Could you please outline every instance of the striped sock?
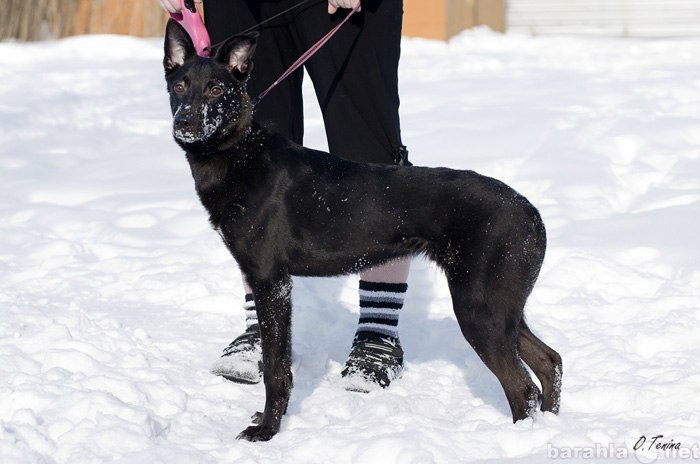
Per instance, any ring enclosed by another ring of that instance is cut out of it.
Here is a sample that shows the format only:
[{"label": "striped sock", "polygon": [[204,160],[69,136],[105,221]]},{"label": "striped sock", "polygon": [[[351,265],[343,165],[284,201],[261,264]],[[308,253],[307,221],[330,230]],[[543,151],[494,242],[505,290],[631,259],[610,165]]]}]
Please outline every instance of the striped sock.
[{"label": "striped sock", "polygon": [[252,293],[247,293],[245,296],[245,300],[244,307],[246,319],[246,329],[251,327],[253,325],[258,324],[257,314],[256,312],[254,298]]},{"label": "striped sock", "polygon": [[403,304],[407,287],[407,283],[377,283],[360,280],[359,285],[360,307],[360,316],[356,334],[371,332],[398,339],[398,328],[399,314]]}]

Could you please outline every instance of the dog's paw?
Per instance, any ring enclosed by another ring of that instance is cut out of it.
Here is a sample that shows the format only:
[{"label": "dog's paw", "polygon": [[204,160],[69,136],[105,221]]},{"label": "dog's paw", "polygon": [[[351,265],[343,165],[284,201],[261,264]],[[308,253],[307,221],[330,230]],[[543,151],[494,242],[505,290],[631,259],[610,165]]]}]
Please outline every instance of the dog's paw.
[{"label": "dog's paw", "polygon": [[271,439],[277,432],[272,430],[270,427],[266,426],[258,425],[248,427],[237,436],[237,439],[244,439],[252,442],[263,441],[267,441]]},{"label": "dog's paw", "polygon": [[263,413],[259,411],[257,412],[255,412],[251,417],[252,423],[258,425],[262,423],[263,415]]}]

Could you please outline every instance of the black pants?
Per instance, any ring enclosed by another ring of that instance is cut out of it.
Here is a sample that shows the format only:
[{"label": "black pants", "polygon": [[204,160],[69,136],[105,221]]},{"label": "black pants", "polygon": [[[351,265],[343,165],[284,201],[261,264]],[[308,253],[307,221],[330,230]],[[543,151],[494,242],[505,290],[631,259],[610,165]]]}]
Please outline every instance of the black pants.
[{"label": "black pants", "polygon": [[[362,11],[354,15],[305,65],[313,83],[323,116],[330,152],[355,161],[383,163],[400,163],[405,160],[405,149],[402,145],[399,125],[398,69],[403,9],[403,0],[362,0]],[[258,95],[276,79],[307,49],[341,20],[348,10],[341,10],[333,16],[327,14],[327,0],[313,1],[263,26],[254,58],[254,66],[248,88],[252,97]],[[205,19],[213,44],[246,29],[298,3],[301,0],[205,0]],[[256,119],[261,122],[272,122],[280,132],[301,145],[303,141],[303,108],[301,85],[304,72],[300,68],[268,94],[256,108]]]}]

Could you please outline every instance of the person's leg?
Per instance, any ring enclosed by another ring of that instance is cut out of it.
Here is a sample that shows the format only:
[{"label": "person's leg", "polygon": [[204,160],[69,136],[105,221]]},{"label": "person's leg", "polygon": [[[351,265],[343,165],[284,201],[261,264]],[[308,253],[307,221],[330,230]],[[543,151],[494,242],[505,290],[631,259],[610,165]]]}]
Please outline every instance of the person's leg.
[{"label": "person's leg", "polygon": [[364,270],[360,275],[361,279],[374,282],[399,283],[405,283],[409,274],[411,259],[410,257],[404,257],[387,263]]},{"label": "person's leg", "polygon": [[[211,368],[211,372],[236,382],[257,383],[262,379],[262,356],[260,330],[258,324],[253,293],[244,278],[245,300],[243,305],[247,329],[232,341],[224,350],[223,354]],[[284,19],[265,27],[258,38],[253,70],[248,85],[248,91],[252,98],[261,92],[272,82],[296,59],[298,52]],[[282,10],[282,2],[261,2],[257,0],[205,0],[205,22],[213,44],[217,43],[252,26]],[[291,75],[254,109],[257,122],[273,124],[278,131],[301,145],[303,137],[303,107],[301,91],[303,71],[299,70]]]},{"label": "person's leg", "polygon": [[351,350],[341,375],[347,380],[347,389],[364,392],[371,390],[375,385],[386,387],[401,374],[403,367],[403,350],[399,339],[398,324],[407,288],[406,282],[412,258],[406,257],[363,271],[359,283],[359,295],[360,315]]},{"label": "person's leg", "polygon": [[398,321],[407,287],[406,283],[412,258],[406,257],[388,263],[365,270],[360,275],[360,315],[356,335],[360,335],[367,332],[373,332],[392,337],[398,339]]},{"label": "person's leg", "polygon": [[220,358],[216,360],[210,369],[211,373],[239,383],[259,383],[262,379],[262,342],[253,292],[243,277],[243,285],[246,293],[244,299],[243,309],[245,317],[246,327],[245,331],[234,339],[224,350]]},{"label": "person's leg", "polygon": [[[393,164],[409,164],[401,139],[399,119],[398,73],[403,5],[402,0],[363,0],[361,12],[355,15],[307,64],[307,69],[312,80],[322,112],[331,153],[354,161]],[[403,365],[403,355],[398,336],[398,319],[407,287],[406,282],[411,258],[405,258],[362,272],[360,283],[360,319],[350,355],[343,371],[345,377],[357,377],[385,387],[400,373]],[[298,47],[306,49],[340,20],[347,10],[337,15],[329,16],[323,3],[308,9],[299,16],[293,27],[294,35],[300,43]],[[361,382],[350,385],[352,389],[365,390],[368,384]]]},{"label": "person's leg", "polygon": [[[278,78],[299,55],[299,51],[290,31],[289,24],[290,19],[285,16],[263,26],[258,37],[253,69],[248,82],[248,92],[252,99],[259,94]],[[233,35],[252,27],[286,8],[285,1],[236,0],[205,0],[204,7],[205,21],[212,43],[215,44]],[[264,124],[274,124],[275,130],[301,145],[303,137],[303,104],[301,90],[303,70],[299,69],[284,80],[264,99],[255,108],[255,120]]]},{"label": "person's leg", "polygon": [[[401,140],[399,113],[398,74],[403,8],[402,0],[363,0],[361,11],[353,16],[307,63],[306,67],[312,80],[324,119],[330,153],[355,161],[392,164],[400,163],[405,149]],[[324,3],[307,8],[300,14],[293,26],[294,35],[299,41],[299,48],[306,49],[340,21],[348,10],[340,10],[337,15],[329,16]]]},{"label": "person's leg", "polygon": [[[397,72],[400,43],[402,4],[400,0],[364,0],[362,13],[344,28],[310,61],[308,66],[323,113],[331,153],[359,161],[407,164],[405,147],[401,143],[398,116]],[[325,2],[318,2],[275,21],[264,29],[258,43],[257,58],[249,87],[251,95],[255,95],[268,86],[298,56],[275,55],[275,51],[296,49],[305,50],[331,28],[340,18],[328,16]],[[252,25],[291,5],[288,1],[260,2],[252,0],[207,0],[205,11],[213,43]],[[292,76],[275,89],[256,109],[256,120],[273,120],[281,132],[301,144],[303,126],[301,98],[301,72],[297,70],[298,80]],[[399,372],[403,361],[397,337],[376,339],[382,332],[372,331],[369,339],[356,337],[344,374],[361,364],[357,371],[363,371],[366,363],[374,354],[371,347],[381,346],[394,348],[383,370],[368,372],[371,381],[386,386]],[[375,284],[389,284],[381,280],[404,280],[408,269],[408,259],[404,262],[380,267],[363,276],[363,281]],[[279,57],[270,63],[268,56]],[[271,44],[265,38],[273,37]],[[237,21],[227,21],[234,16]]]}]

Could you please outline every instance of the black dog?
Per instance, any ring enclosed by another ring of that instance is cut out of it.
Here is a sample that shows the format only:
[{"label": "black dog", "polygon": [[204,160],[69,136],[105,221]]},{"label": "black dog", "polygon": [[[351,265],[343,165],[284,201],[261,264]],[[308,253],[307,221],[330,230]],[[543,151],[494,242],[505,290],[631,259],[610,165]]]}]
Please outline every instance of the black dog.
[{"label": "black dog", "polygon": [[[253,121],[253,109],[246,88],[256,36],[237,36],[220,45],[213,58],[198,57],[187,32],[171,19],[166,29],[164,66],[172,111],[175,140],[186,152],[200,200],[209,213],[211,224],[220,234],[253,289],[262,338],[266,400],[264,411],[253,416],[256,422],[238,436],[250,440],[267,440],[277,433],[292,389],[290,276],[327,276],[351,273],[406,255],[424,254],[439,264],[446,274],[456,317],[464,336],[503,386],[515,422],[533,413],[540,398],[542,411],[558,412],[560,395],[561,357],[530,332],[522,311],[540,270],[546,247],[545,230],[538,211],[522,196],[499,181],[466,170],[357,164],[297,145]],[[532,368],[542,386],[542,396],[520,360]]]}]

